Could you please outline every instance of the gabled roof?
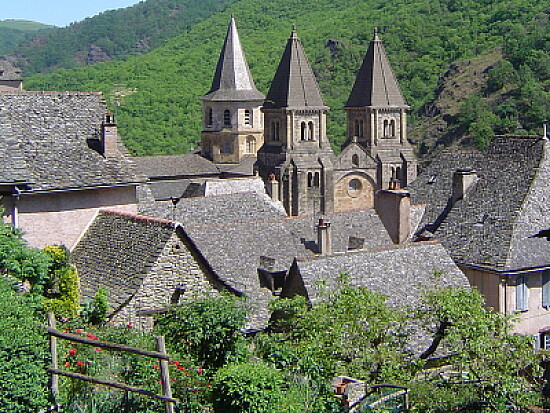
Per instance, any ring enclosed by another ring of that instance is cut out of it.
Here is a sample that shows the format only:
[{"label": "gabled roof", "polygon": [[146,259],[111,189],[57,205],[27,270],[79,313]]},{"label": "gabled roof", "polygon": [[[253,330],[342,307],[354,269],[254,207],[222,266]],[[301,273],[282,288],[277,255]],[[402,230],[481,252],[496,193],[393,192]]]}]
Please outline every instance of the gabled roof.
[{"label": "gabled roof", "polygon": [[268,197],[254,192],[238,193],[224,195],[181,199],[174,208],[172,201],[160,201],[138,205],[141,214],[174,220],[186,225],[219,225],[281,218],[286,216],[282,210],[272,203]]},{"label": "gabled roof", "polygon": [[234,18],[232,16],[230,22],[222,50],[218,61],[216,71],[212,83],[210,91],[200,99],[210,101],[248,101],[253,100],[262,101],[265,97],[256,88],[243,52]]},{"label": "gabled roof", "polygon": [[[480,267],[495,271],[511,271],[550,266],[550,243],[544,239],[531,237],[550,225],[550,173],[549,141],[543,138],[531,136],[499,136],[494,138],[485,152],[471,151],[446,151],[428,167],[410,187],[412,203],[427,203],[427,209],[419,230],[420,236],[432,236],[441,241],[456,262],[465,265]],[[476,170],[477,180],[468,191],[465,198],[452,203],[450,199],[452,191],[452,174],[458,168]]]},{"label": "gabled roof", "polygon": [[83,298],[93,298],[98,288],[106,288],[109,293],[109,302],[113,310],[116,310],[131,298],[141,286],[150,269],[161,254],[166,244],[175,232],[176,224],[166,220],[108,211],[101,211],[86,232],[71,254],[71,262],[77,266],[81,282]]},{"label": "gabled roof", "polygon": [[469,284],[465,276],[458,268],[441,245],[435,242],[420,242],[407,244],[348,252],[348,253],[297,259],[296,265],[303,282],[303,287],[309,299],[314,302],[320,298],[321,288],[325,288],[329,291],[337,287],[338,280],[344,272],[350,276],[348,283],[354,286],[367,288],[378,292],[388,297],[388,304],[396,306],[414,306],[426,292],[439,287],[454,286],[468,288]]},{"label": "gabled roof", "polygon": [[131,159],[142,176],[146,176],[151,179],[170,178],[178,178],[198,176],[205,176],[216,175],[220,172],[218,168],[214,163],[203,157],[197,154],[191,153],[185,154],[161,156],[155,156],[135,157]]},{"label": "gabled roof", "polygon": [[265,101],[264,108],[274,109],[287,108],[314,108],[329,109],[325,105],[321,95],[319,87],[312,69],[308,61],[301,42],[296,33],[294,28],[288,41]]},{"label": "gabled roof", "polygon": [[13,65],[12,63],[6,60],[2,59],[0,62],[0,81],[22,81],[21,70]]},{"label": "gabled roof", "polygon": [[[107,110],[105,103],[100,93],[70,92],[0,92],[0,138],[6,142],[17,141],[23,160],[16,165],[17,170],[25,163],[27,179],[35,183],[30,186],[31,191],[76,189],[102,186],[131,185],[139,180],[128,162],[123,155],[106,158],[94,149],[98,142],[102,120]],[[4,172],[8,174],[17,172],[13,170]],[[4,143],[13,149],[15,145]]]},{"label": "gabled roof", "polygon": [[353,87],[345,107],[365,107],[369,106],[376,107],[399,107],[406,108],[408,107],[404,99],[386,54],[383,44],[380,40],[376,31],[370,44],[358,73]]}]

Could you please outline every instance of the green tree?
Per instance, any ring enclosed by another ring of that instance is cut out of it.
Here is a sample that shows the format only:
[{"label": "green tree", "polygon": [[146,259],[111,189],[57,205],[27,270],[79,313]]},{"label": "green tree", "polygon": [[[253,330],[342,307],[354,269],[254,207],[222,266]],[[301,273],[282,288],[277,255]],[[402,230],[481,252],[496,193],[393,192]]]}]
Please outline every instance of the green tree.
[{"label": "green tree", "polygon": [[156,321],[156,329],[167,337],[167,342],[180,354],[192,354],[197,362],[207,369],[218,369],[228,362],[242,359],[246,352],[246,346],[240,330],[245,326],[247,312],[243,300],[230,296],[198,298],[190,302],[176,306],[169,312],[158,317]]},{"label": "green tree", "polygon": [[0,276],[0,411],[8,413],[16,413],[35,412],[49,407],[48,382],[48,375],[45,370],[47,365],[47,336],[37,325],[45,321],[38,317],[34,309],[37,304],[32,295],[25,293],[15,293],[9,280]]}]

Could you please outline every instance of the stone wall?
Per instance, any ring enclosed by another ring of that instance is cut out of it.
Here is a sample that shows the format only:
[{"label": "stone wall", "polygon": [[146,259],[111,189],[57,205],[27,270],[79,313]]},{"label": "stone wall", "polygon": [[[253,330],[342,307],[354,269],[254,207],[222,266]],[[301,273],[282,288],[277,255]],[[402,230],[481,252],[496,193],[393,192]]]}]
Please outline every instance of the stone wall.
[{"label": "stone wall", "polygon": [[175,232],[165,246],[159,258],[153,265],[139,290],[122,310],[115,314],[111,321],[116,323],[127,324],[131,322],[136,328],[152,329],[152,316],[138,316],[139,311],[157,310],[173,304],[180,303],[207,294],[216,294],[223,289],[222,285],[211,277],[209,272],[181,238],[179,234]]}]

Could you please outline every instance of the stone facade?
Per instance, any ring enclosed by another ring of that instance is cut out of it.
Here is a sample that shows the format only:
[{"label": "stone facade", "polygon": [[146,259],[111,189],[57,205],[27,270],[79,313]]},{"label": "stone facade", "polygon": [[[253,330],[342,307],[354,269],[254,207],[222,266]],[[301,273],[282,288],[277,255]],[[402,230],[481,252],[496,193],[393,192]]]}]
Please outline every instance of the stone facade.
[{"label": "stone facade", "polygon": [[209,275],[209,271],[201,264],[196,255],[189,248],[176,231],[170,238],[164,247],[160,255],[149,271],[141,286],[122,309],[114,314],[111,320],[116,323],[125,324],[131,323],[136,326],[146,329],[152,329],[152,317],[146,312],[164,308],[209,294],[217,294],[222,287]]}]

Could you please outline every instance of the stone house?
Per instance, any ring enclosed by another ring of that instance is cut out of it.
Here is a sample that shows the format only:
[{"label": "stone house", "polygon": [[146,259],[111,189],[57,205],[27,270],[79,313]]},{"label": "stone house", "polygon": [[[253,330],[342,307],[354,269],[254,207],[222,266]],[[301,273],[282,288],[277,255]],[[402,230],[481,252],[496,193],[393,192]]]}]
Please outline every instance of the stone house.
[{"label": "stone house", "polygon": [[7,91],[22,90],[22,81],[21,70],[14,66],[10,61],[6,60],[0,60],[0,91]]},{"label": "stone house", "polygon": [[544,347],[549,347],[550,339],[547,332],[550,325],[550,244],[546,239],[535,236],[541,231],[550,227],[550,171],[549,144],[547,137],[533,136],[496,136],[485,151],[455,149],[444,152],[434,160],[409,188],[413,202],[428,204],[416,235],[416,239],[438,239],[471,282],[485,297],[487,305],[502,313],[516,315],[518,320],[514,329],[519,333],[540,336],[540,344]]},{"label": "stone house", "polygon": [[110,311],[109,317],[111,321],[124,324],[131,322],[138,327],[147,328],[152,327],[150,313],[171,304],[203,294],[216,294],[221,291],[232,290],[213,275],[210,268],[190,245],[181,225],[167,220],[113,211],[101,210],[73,251],[70,259],[78,269],[81,281],[83,299],[92,299],[99,288],[105,288],[108,292]]},{"label": "stone house", "polygon": [[2,176],[0,180],[9,185],[2,185],[4,218],[23,230],[25,239],[33,246],[42,247],[47,244],[63,244],[70,248],[74,245],[83,231],[100,208],[111,207],[131,212],[137,212],[136,188],[140,181],[127,159],[125,149],[119,141],[114,119],[109,115],[101,93],[2,91],[0,95],[0,132],[2,164]]}]

